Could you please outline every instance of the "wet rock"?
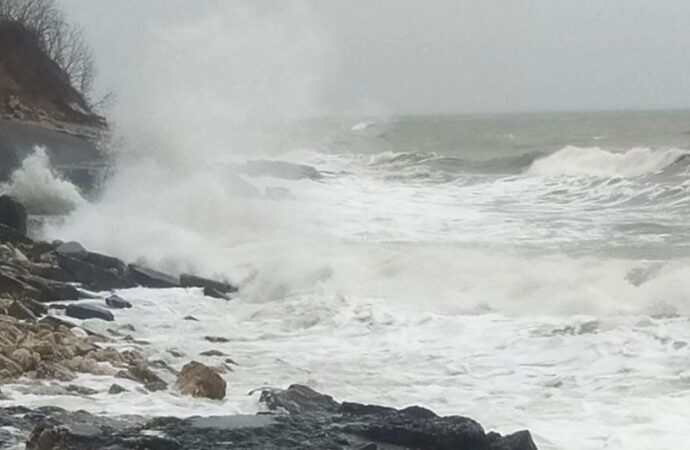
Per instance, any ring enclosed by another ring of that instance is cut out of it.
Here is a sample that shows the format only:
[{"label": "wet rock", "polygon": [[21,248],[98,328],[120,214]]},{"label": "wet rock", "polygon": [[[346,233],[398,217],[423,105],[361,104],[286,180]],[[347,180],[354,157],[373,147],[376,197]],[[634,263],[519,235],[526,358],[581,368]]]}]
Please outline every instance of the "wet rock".
[{"label": "wet rock", "polygon": [[192,287],[209,288],[220,293],[229,293],[236,292],[238,289],[230,284],[188,274],[182,274],[180,277],[180,285],[183,287]]},{"label": "wet rock", "polygon": [[493,432],[488,433],[488,438],[491,450],[537,450],[536,444],[535,444],[529,431],[524,430],[506,436],[502,436]]},{"label": "wet rock", "polygon": [[135,282],[144,287],[153,288],[164,288],[179,287],[178,280],[169,275],[159,271],[130,263],[129,267],[131,275]]},{"label": "wet rock", "polygon": [[117,395],[124,392],[128,392],[125,388],[120,385],[116,384],[112,384],[108,390],[108,394],[113,395]]},{"label": "wet rock", "polygon": [[86,304],[73,303],[73,304],[68,305],[65,311],[66,315],[78,319],[99,319],[107,321],[114,321],[114,315],[109,311],[92,305]]},{"label": "wet rock", "polygon": [[73,300],[85,298],[89,298],[90,296],[80,291],[74,286],[68,283],[51,280],[39,276],[31,275],[17,275],[15,278],[32,289],[24,288],[26,292],[31,292],[30,297],[40,302],[46,303],[51,302],[69,300]]},{"label": "wet rock", "polygon": [[11,196],[3,195],[0,198],[0,223],[14,230],[23,235],[27,235],[27,213],[24,205]]},{"label": "wet rock", "polygon": [[11,227],[4,224],[0,223],[0,242],[11,243],[14,245],[20,244],[27,245],[33,245],[33,241],[24,234]]},{"label": "wet rock", "polygon": [[506,436],[490,433],[486,434],[480,425],[470,419],[456,416],[440,417],[423,408],[409,408],[402,411],[389,408],[352,408],[366,414],[350,415],[335,411],[316,412],[308,409],[288,415],[246,415],[180,418],[159,417],[148,420],[134,416],[123,418],[99,417],[82,411],[68,412],[55,407],[39,408],[32,411],[24,407],[0,409],[0,424],[12,426],[28,437],[27,449],[56,450],[115,450],[134,449],[165,450],[186,449],[203,450],[298,449],[302,450],[321,449],[364,450],[384,449],[433,450],[537,450],[529,432],[523,431]]},{"label": "wet rock", "polygon": [[201,397],[219,400],[224,398],[226,393],[226,383],[220,375],[212,369],[196,361],[192,361],[184,366],[181,371],[177,381],[177,387],[182,394],[197,397]]},{"label": "wet rock", "polygon": [[152,391],[163,390],[167,388],[167,385],[162,378],[161,378],[144,363],[132,364],[126,371],[121,371],[116,374],[116,377],[123,378],[138,382],[144,385],[148,390]]},{"label": "wet rock", "polygon": [[203,294],[208,297],[226,300],[229,300],[230,298],[228,295],[222,292],[210,287],[205,287],[203,290]]},{"label": "wet rock", "polygon": [[66,388],[68,392],[86,396],[94,395],[98,393],[98,391],[84,386],[72,385],[70,385]]},{"label": "wet rock", "polygon": [[306,386],[296,384],[289,386],[288,390],[276,389],[265,390],[261,393],[260,402],[265,404],[269,410],[284,410],[291,414],[298,414],[307,412],[312,413],[333,413],[337,411],[340,406],[331,396],[321,394]]},{"label": "wet rock", "polygon": [[111,308],[116,309],[124,309],[132,307],[131,303],[125,300],[117,295],[112,295],[105,299],[106,305]]},{"label": "wet rock", "polygon": [[14,301],[7,309],[7,314],[20,320],[28,320],[32,321],[36,320],[36,316],[31,309],[30,309],[22,303],[18,301]]},{"label": "wet rock", "polygon": [[202,356],[212,357],[217,356],[222,356],[226,355],[222,352],[217,350],[210,350],[199,353]]},{"label": "wet rock", "polygon": [[133,287],[134,283],[127,278],[122,276],[116,271],[101,267],[75,257],[62,254],[58,254],[57,260],[59,267],[69,274],[74,281],[78,281],[85,286],[95,290],[109,290]]},{"label": "wet rock", "polygon": [[35,316],[39,316],[44,315],[48,313],[48,308],[43,304],[32,299],[24,298],[21,303],[24,307],[30,310]]},{"label": "wet rock", "polygon": [[63,255],[77,255],[87,252],[86,248],[82,246],[79,242],[72,241],[68,242],[60,243],[55,249],[56,252]]}]

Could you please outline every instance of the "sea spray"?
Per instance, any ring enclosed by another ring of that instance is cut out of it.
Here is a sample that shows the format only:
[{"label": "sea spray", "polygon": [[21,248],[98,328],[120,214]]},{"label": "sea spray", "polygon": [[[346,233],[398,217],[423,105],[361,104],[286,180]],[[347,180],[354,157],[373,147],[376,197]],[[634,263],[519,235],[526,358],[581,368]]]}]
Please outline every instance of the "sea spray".
[{"label": "sea spray", "polygon": [[0,185],[0,192],[12,195],[25,204],[30,214],[45,215],[66,214],[81,206],[86,204],[78,188],[63,178],[52,168],[49,157],[44,147],[36,146],[31,154],[26,157],[21,164],[12,174],[9,181]]},{"label": "sea spray", "polygon": [[59,228],[46,228],[45,235],[79,240],[91,248],[131,259],[143,258],[150,264],[173,271],[193,269],[207,273],[226,272],[240,264],[242,257],[230,249],[257,241],[298,240],[312,232],[294,208],[263,199],[249,199],[236,194],[232,165],[249,155],[253,158],[291,145],[281,131],[292,119],[313,113],[317,107],[320,78],[327,65],[328,43],[304,2],[283,2],[269,10],[249,2],[219,2],[196,16],[172,23],[152,22],[144,38],[131,53],[131,60],[122,63],[122,85],[117,86],[119,102],[112,114],[116,129],[122,139],[115,151],[115,167],[99,202],[82,206]]}]

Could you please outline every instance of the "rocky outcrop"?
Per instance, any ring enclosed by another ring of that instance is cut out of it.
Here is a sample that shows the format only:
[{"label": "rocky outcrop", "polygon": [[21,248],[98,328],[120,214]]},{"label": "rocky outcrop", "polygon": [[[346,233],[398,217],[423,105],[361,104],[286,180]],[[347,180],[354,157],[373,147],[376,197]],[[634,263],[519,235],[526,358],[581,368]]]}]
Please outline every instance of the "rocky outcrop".
[{"label": "rocky outcrop", "polygon": [[404,449],[411,450],[537,450],[529,431],[522,431],[506,436],[491,432],[487,433],[476,421],[458,416],[440,417],[431,411],[417,406],[399,410],[380,406],[338,402],[306,387],[291,386],[278,397],[291,399],[289,403],[307,401],[290,414],[269,414],[179,418],[165,417],[150,419],[134,416],[124,418],[95,416],[84,412],[67,412],[58,408],[41,408],[34,410],[23,408],[0,409],[0,422],[19,431],[10,444],[18,444],[25,439],[27,450],[57,450],[146,449],[187,450],[303,449],[380,450]]},{"label": "rocky outcrop", "polygon": [[226,383],[220,375],[212,369],[196,361],[192,361],[184,366],[178,377],[177,383],[177,387],[182,394],[197,397],[202,397],[219,400],[223,399],[226,394]]}]

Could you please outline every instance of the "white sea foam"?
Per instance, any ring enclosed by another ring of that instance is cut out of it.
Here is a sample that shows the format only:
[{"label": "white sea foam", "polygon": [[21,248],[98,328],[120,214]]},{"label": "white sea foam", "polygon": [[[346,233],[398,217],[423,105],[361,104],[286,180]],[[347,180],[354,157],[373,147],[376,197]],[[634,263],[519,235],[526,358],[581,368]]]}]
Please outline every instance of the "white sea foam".
[{"label": "white sea foam", "polygon": [[587,175],[605,177],[634,177],[658,172],[673,164],[681,157],[690,155],[687,150],[675,149],[660,150],[648,148],[635,148],[622,152],[612,152],[597,147],[585,148],[568,146],[552,154],[533,162],[527,173],[533,175],[544,175],[548,176],[561,175]]},{"label": "white sea foam", "polygon": [[[200,352],[216,347],[238,363],[226,374],[230,393],[222,403],[181,397],[172,390],[142,396],[133,389],[119,398],[105,394],[112,378],[85,376],[78,380],[101,391],[90,398],[26,394],[17,386],[3,387],[17,404],[46,404],[111,413],[206,415],[257,411],[257,398],[246,393],[258,387],[302,382],[342,399],[402,406],[421,403],[441,413],[471,415],[488,428],[506,432],[529,427],[542,449],[574,449],[677,447],[690,438],[685,425],[690,417],[688,383],[688,252],[671,240],[686,222],[690,184],[669,184],[639,176],[659,172],[687,153],[680,150],[634,149],[621,153],[570,147],[534,162],[526,174],[460,176],[452,182],[391,178],[391,173],[439,157],[431,153],[334,154],[311,151],[291,153],[286,159],[333,172],[321,181],[250,178],[260,192],[275,185],[289,189],[295,199],[283,201],[237,195],[229,163],[241,160],[242,151],[271,152],[278,141],[290,150],[275,122],[310,111],[326,56],[322,36],[304,8],[289,6],[280,18],[226,1],[213,15],[188,24],[156,27],[135,61],[130,62],[118,118],[128,143],[119,150],[117,167],[98,204],[81,204],[61,227],[45,228],[46,237],[79,240],[91,249],[147,263],[171,272],[194,271],[207,276],[227,276],[242,287],[239,298],[229,303],[204,297],[199,290],[129,290],[119,293],[135,305],[132,310],[118,311],[115,325],[134,324],[136,337],[151,342],[139,349],[178,368],[193,358],[218,366],[224,359],[198,356]],[[227,344],[209,344],[204,335],[230,338]],[[167,351],[172,347],[186,355],[178,360]],[[199,318],[199,322],[182,320],[187,314]],[[88,322],[106,333],[106,325]],[[348,133],[358,140],[368,133]]]}]

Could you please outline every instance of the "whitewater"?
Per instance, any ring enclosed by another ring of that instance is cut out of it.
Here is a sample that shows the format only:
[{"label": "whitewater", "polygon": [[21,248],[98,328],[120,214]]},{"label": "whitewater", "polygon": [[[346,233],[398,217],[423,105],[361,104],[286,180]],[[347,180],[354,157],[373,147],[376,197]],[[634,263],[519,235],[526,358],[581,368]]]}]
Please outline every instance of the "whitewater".
[{"label": "whitewater", "polygon": [[[394,117],[390,115],[314,118],[310,109],[329,58],[323,37],[304,8],[287,8],[278,19],[227,3],[217,13],[170,27],[152,27],[146,43],[133,52],[116,112],[110,171],[98,195],[87,200],[53,170],[42,148],[36,151],[1,189],[18,197],[42,220],[35,237],[79,241],[88,248],[175,274],[187,272],[230,281],[241,288],[230,302],[204,297],[199,289],[129,289],[116,292],[134,307],[117,313],[114,324],[85,320],[82,326],[114,338],[117,349],[135,348],[155,362],[167,383],[176,378],[163,367],[178,369],[191,358],[222,369],[229,391],[222,402],[184,397],[171,390],[149,394],[118,378],[129,391],[116,397],[105,394],[113,378],[81,374],[76,382],[101,392],[91,396],[57,395],[45,385],[4,385],[2,405],[51,405],[103,414],[208,415],[258,412],[256,388],[302,383],[340,399],[401,407],[418,404],[442,414],[462,414],[499,433],[528,428],[540,449],[615,449],[684,448],[690,440],[690,283],[690,190],[687,112]],[[299,164],[276,171],[247,170],[256,160]],[[45,218],[57,204],[62,215]],[[223,356],[199,355],[215,349]]]}]

